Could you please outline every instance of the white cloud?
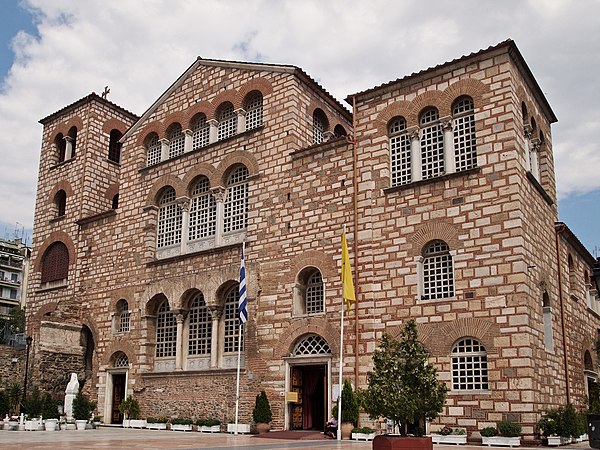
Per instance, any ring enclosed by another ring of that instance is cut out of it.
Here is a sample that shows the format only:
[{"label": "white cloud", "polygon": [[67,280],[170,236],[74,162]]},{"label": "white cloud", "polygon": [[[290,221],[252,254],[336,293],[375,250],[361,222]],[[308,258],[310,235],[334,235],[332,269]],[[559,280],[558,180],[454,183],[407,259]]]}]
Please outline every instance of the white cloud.
[{"label": "white cloud", "polygon": [[553,143],[560,196],[600,188],[600,179],[595,173],[600,164],[597,145],[600,117],[595,111],[600,101],[595,79],[600,62],[600,29],[597,25],[600,3],[593,1],[570,2],[566,0],[483,2],[479,0],[434,2],[385,0],[368,1],[276,0],[239,1],[97,0],[28,0],[27,5],[35,12],[39,39],[20,32],[11,42],[17,58],[0,91],[0,151],[3,166],[0,191],[4,193],[2,221],[31,224],[41,136],[39,119],[94,91],[100,93],[106,84],[111,88],[110,100],[140,115],[197,57],[259,61],[298,65],[339,98],[482,49],[513,37],[560,120],[553,128]]}]

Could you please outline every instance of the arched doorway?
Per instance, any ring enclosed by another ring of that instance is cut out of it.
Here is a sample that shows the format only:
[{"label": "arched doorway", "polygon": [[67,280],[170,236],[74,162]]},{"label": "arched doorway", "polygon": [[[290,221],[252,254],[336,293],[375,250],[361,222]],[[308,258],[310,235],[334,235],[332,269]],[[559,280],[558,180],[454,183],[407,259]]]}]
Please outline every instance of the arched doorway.
[{"label": "arched doorway", "polygon": [[129,360],[126,354],[122,352],[117,352],[110,357],[110,364],[111,368],[107,370],[107,377],[105,401],[105,417],[110,417],[110,420],[105,422],[112,424],[121,424],[123,421],[123,416],[119,410],[119,406],[126,396],[127,390],[127,383],[129,364]]},{"label": "arched doorway", "polygon": [[84,360],[83,358],[84,376],[82,382],[80,382],[82,388],[88,380],[92,379],[93,373],[93,359],[95,348],[95,344],[93,334],[89,327],[84,324],[81,331],[81,340],[80,344],[84,350]]},{"label": "arched doorway", "polygon": [[286,393],[288,391],[286,413],[286,429],[295,430],[323,430],[331,408],[330,394],[331,390],[331,360],[332,354],[328,342],[322,337],[316,334],[308,334],[300,337],[295,343],[290,357],[286,359]]}]

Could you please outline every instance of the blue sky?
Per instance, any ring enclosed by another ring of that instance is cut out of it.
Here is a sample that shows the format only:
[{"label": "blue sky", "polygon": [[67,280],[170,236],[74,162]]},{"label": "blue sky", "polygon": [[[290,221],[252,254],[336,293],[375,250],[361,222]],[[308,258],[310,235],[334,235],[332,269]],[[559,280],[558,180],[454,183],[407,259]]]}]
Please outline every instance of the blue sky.
[{"label": "blue sky", "polygon": [[94,91],[100,93],[105,85],[111,86],[110,100],[139,115],[198,57],[292,64],[301,67],[340,100],[345,96],[513,38],[560,121],[551,128],[559,199],[559,218],[570,227],[592,254],[598,254],[600,213],[600,151],[597,137],[600,132],[600,92],[596,80],[600,65],[600,3],[596,0],[508,0],[501,2],[436,0],[426,6],[420,0],[375,0],[368,2],[353,0],[256,0],[221,2],[203,0],[0,0],[0,129],[12,131],[0,134],[0,158],[3,162],[0,180],[0,237],[10,237],[24,229],[30,241],[41,135],[38,120]]}]

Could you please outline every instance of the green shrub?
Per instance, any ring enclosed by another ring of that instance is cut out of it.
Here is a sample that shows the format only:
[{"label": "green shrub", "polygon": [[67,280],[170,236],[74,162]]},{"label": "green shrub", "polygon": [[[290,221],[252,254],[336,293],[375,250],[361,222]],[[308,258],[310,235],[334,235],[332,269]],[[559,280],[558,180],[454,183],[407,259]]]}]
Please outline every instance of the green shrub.
[{"label": "green shrub", "polygon": [[264,390],[256,396],[256,400],[252,415],[255,423],[263,423],[267,424],[271,422],[272,418],[272,414],[270,406],[268,399]]},{"label": "green shrub", "polygon": [[77,395],[73,401],[73,417],[77,420],[90,420],[91,413],[96,406],[96,403],[89,400],[87,396],[80,390]]},{"label": "green shrub", "polygon": [[24,412],[30,417],[39,417],[42,413],[42,409],[43,403],[42,394],[38,387],[34,386],[26,397],[24,404]]},{"label": "green shrub", "polygon": [[510,421],[500,421],[498,424],[498,431],[501,436],[508,437],[520,437],[522,428],[521,425]]},{"label": "green shrub", "polygon": [[494,427],[487,427],[480,430],[481,437],[493,437],[497,435],[498,433],[497,429]]},{"label": "green shrub", "polygon": [[59,402],[53,399],[50,393],[46,392],[43,399],[42,406],[42,411],[41,413],[43,418],[48,419],[59,418],[60,415],[58,409]]},{"label": "green shrub", "polygon": [[[342,423],[350,423],[357,424],[359,413],[359,408],[357,395],[352,389],[351,383],[345,378],[341,396],[342,402],[342,417],[341,419]],[[337,419],[338,415],[338,406],[339,402],[337,402],[332,411],[332,415]]]},{"label": "green shrub", "polygon": [[135,420],[140,419],[140,408],[139,403],[136,398],[130,395],[119,405],[119,411],[124,415],[126,419],[133,419]]},{"label": "green shrub", "polygon": [[7,395],[4,391],[0,391],[0,417],[5,417],[9,412],[9,400]]},{"label": "green shrub", "polygon": [[450,435],[453,431],[453,429],[452,428],[448,426],[444,426],[439,432],[440,435]]},{"label": "green shrub", "polygon": [[147,423],[167,423],[168,421],[168,419],[166,417],[162,416],[160,417],[148,417],[146,420]]},{"label": "green shrub", "polygon": [[180,418],[175,418],[171,419],[171,424],[174,425],[190,425],[194,422],[190,419]]},{"label": "green shrub", "polygon": [[451,434],[453,435],[457,435],[462,436],[466,435],[466,430],[463,428],[457,428],[453,430]]}]

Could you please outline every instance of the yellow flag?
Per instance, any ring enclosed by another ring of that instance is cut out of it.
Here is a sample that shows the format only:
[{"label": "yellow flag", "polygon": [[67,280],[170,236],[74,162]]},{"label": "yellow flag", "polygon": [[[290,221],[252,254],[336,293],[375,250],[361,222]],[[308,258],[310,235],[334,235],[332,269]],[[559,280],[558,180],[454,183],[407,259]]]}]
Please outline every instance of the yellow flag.
[{"label": "yellow flag", "polygon": [[343,294],[343,298],[346,303],[349,312],[356,300],[353,281],[352,271],[351,269],[348,251],[345,230],[342,235],[342,274]]}]

